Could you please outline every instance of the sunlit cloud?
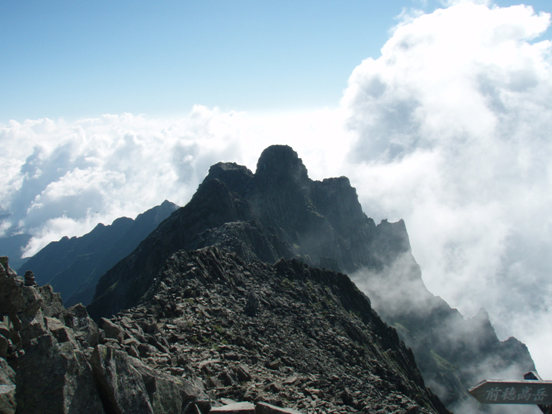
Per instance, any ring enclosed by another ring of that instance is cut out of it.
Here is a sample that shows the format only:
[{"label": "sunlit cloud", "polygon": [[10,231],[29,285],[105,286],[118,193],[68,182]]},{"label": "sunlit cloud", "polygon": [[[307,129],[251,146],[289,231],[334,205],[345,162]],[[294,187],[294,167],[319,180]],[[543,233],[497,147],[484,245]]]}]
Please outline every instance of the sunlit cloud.
[{"label": "sunlit cloud", "polygon": [[[405,219],[416,259],[421,264],[425,281],[431,291],[441,296],[469,317],[485,306],[501,338],[513,335],[528,343],[531,350],[544,346],[539,332],[550,332],[552,324],[549,312],[552,264],[547,253],[552,250],[552,200],[550,195],[552,158],[552,88],[551,41],[534,41],[550,26],[550,14],[536,14],[529,6],[490,7],[484,2],[452,1],[448,8],[404,19],[396,28],[378,59],[367,59],[354,70],[342,104],[349,112],[348,127],[358,135],[349,157],[355,166],[351,173],[367,213],[380,218]],[[551,377],[552,365],[540,352],[533,352],[538,366]]]},{"label": "sunlit cloud", "polygon": [[[89,231],[99,222],[108,224],[121,215],[133,217],[166,199],[183,206],[190,198],[207,173],[210,166],[220,161],[238,162],[255,171],[257,160],[263,149],[272,144],[289,144],[299,151],[311,169],[311,175],[324,178],[329,171],[339,172],[340,159],[345,158],[352,135],[343,128],[343,111],[339,109],[327,109],[297,113],[249,114],[207,108],[199,105],[178,119],[158,119],[128,114],[110,115],[71,122],[45,119],[0,125],[0,143],[9,149],[0,156],[0,160],[6,167],[6,180],[1,183],[0,204],[12,213],[10,220],[2,223],[2,234],[16,231],[29,233],[34,236],[27,248],[26,255],[32,255],[49,242],[65,236],[81,235]],[[17,149],[9,145],[18,141]]]}]

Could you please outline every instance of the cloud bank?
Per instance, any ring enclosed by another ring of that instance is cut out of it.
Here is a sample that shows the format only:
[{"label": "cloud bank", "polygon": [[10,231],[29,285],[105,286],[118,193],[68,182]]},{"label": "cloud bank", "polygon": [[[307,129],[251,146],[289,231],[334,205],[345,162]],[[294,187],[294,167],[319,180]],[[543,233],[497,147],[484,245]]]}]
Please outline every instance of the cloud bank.
[{"label": "cloud bank", "polygon": [[450,7],[425,14],[405,16],[383,48],[381,57],[364,61],[352,72],[342,105],[349,111],[348,127],[357,134],[349,159],[357,165],[353,175],[366,211],[376,216],[405,219],[414,251],[429,289],[469,316],[475,315],[480,307],[486,307],[500,337],[515,335],[528,344],[538,366],[551,378],[552,370],[546,344],[551,340],[552,242],[552,78],[551,41],[538,39],[550,24],[550,14],[535,14],[530,6],[501,8],[467,2],[452,2]]},{"label": "cloud bank", "polygon": [[221,161],[231,161],[243,164],[254,170],[258,156],[266,146],[276,143],[291,144],[310,161],[311,173],[321,176],[331,170],[328,165],[340,165],[339,158],[345,157],[348,146],[341,144],[347,141],[348,133],[341,128],[341,112],[325,110],[291,114],[261,114],[253,115],[209,109],[199,105],[178,119],[156,119],[128,114],[118,115],[105,115],[99,118],[70,122],[45,119],[0,125],[0,145],[5,149],[0,155],[5,180],[0,181],[0,206],[12,213],[11,217],[2,223],[2,236],[24,231],[34,236],[25,255],[32,255],[49,242],[65,236],[81,235],[89,231],[99,222],[110,223],[117,217],[126,216],[133,217],[167,199],[180,205],[187,203],[212,164]]},{"label": "cloud bank", "polygon": [[65,234],[73,235],[87,231],[99,221],[109,222],[120,215],[135,215],[168,198],[175,202],[184,202],[195,189],[199,175],[205,172],[211,163],[238,150],[234,118],[240,118],[238,113],[223,114],[198,106],[187,117],[175,122],[159,121],[131,115],[106,115],[97,119],[86,119],[70,123],[45,119],[20,123],[13,121],[6,125],[0,125],[0,145],[5,149],[0,156],[6,178],[0,184],[0,204],[12,214],[9,221],[10,229],[4,222],[4,233],[16,231],[30,233],[36,236],[29,250],[30,255],[47,242]]}]

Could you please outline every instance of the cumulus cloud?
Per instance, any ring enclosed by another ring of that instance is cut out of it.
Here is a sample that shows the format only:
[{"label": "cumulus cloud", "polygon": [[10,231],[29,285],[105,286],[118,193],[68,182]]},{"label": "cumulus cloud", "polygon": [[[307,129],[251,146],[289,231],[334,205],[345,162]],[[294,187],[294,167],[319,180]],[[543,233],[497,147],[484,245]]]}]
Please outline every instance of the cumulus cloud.
[{"label": "cumulus cloud", "polygon": [[[232,112],[226,113],[197,106],[187,115],[178,120],[162,120],[130,115],[108,115],[95,119],[86,119],[69,123],[62,120],[54,121],[47,119],[0,125],[0,143],[6,150],[0,155],[7,179],[0,182],[0,204],[12,213],[9,222],[12,232],[27,232],[36,236],[31,245],[28,254],[33,253],[52,239],[87,231],[99,221],[109,222],[121,215],[133,216],[167,199],[177,203],[185,203],[197,186],[212,162],[223,157],[232,157],[239,151],[238,134],[240,114]],[[5,233],[7,225],[3,222]]]},{"label": "cumulus cloud", "polygon": [[121,216],[133,217],[167,199],[183,206],[193,194],[212,164],[221,161],[239,162],[254,170],[258,156],[266,146],[277,143],[292,145],[312,168],[311,175],[324,178],[329,171],[338,171],[339,158],[344,158],[348,147],[346,143],[351,135],[341,128],[343,115],[341,110],[319,110],[300,113],[252,114],[219,111],[198,105],[178,119],[157,119],[126,114],[74,121],[30,120],[20,123],[14,121],[0,126],[0,145],[5,149],[0,156],[5,180],[0,180],[0,205],[12,214],[10,218],[1,222],[0,230],[4,236],[20,231],[34,235],[25,254],[32,255],[49,242],[65,236],[81,235],[89,231],[99,222],[107,224]]},{"label": "cumulus cloud", "polygon": [[364,60],[353,72],[342,102],[348,113],[348,127],[358,135],[349,158],[355,166],[351,173],[367,213],[380,218],[405,219],[416,259],[421,265],[428,288],[470,317],[482,306],[486,308],[500,336],[515,335],[528,344],[541,371],[552,378],[552,365],[541,351],[549,341],[547,332],[552,331],[551,302],[552,201],[550,190],[552,183],[552,78],[551,41],[538,39],[550,25],[550,14],[536,14],[530,6],[492,7],[485,2],[447,1],[450,7],[427,14],[404,17],[382,49],[381,58]]}]

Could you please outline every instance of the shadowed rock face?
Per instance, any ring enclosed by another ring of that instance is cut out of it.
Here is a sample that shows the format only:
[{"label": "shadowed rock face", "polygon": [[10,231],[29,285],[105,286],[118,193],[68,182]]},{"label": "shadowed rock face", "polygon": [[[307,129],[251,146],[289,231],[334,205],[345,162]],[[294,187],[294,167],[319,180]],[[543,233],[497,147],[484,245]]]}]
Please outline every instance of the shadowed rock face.
[{"label": "shadowed rock face", "polygon": [[[219,163],[214,165],[190,202],[167,219],[128,256],[109,271],[99,281],[94,299],[88,309],[95,319],[138,305],[150,287],[160,279],[167,261],[174,253],[211,246],[235,253],[248,264],[258,260],[274,264],[279,258],[297,259],[306,264],[349,273],[373,301],[374,307],[386,321],[397,328],[401,337],[413,350],[426,380],[451,408],[466,402],[468,388],[485,377],[501,376],[505,372],[521,378],[524,372],[535,369],[526,347],[514,339],[500,342],[487,320],[467,321],[454,309],[426,289],[421,277],[421,271],[412,254],[404,221],[389,223],[386,219],[377,225],[362,212],[356,192],[346,177],[332,178],[321,181],[310,180],[305,167],[296,153],[288,146],[272,146],[262,152],[255,173],[234,163]],[[250,309],[255,309],[253,297]]]},{"label": "shadowed rock face", "polygon": [[[274,146],[266,149],[260,157],[255,174],[234,163],[221,163],[214,165],[190,202],[167,219],[126,258],[104,275],[98,284],[95,299],[88,309],[94,317],[109,315],[136,304],[155,277],[165,259],[175,252],[211,245],[223,246],[248,258],[255,257],[272,263],[279,258],[299,258],[307,264],[317,266],[323,263],[335,270],[351,272],[366,266],[373,268],[384,266],[382,260],[396,248],[392,244],[378,242],[396,227],[405,228],[403,223],[378,226],[362,212],[355,190],[345,177],[325,180],[321,182],[309,180],[306,168],[293,150],[286,146]],[[380,247],[376,252],[372,246],[385,246],[385,253]]]}]

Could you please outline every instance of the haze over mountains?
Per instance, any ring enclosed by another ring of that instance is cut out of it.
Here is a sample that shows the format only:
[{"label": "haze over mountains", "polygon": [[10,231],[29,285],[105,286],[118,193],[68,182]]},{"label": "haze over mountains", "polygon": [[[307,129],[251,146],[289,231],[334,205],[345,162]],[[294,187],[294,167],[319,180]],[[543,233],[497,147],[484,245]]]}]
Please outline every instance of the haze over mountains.
[{"label": "haze over mountains", "polygon": [[[171,257],[174,253],[212,246],[235,254],[246,263],[264,262],[275,263],[281,258],[297,259],[308,265],[349,273],[360,288],[366,292],[374,307],[386,322],[397,328],[400,337],[412,349],[426,382],[448,407],[456,412],[474,412],[480,410],[466,392],[468,388],[484,378],[520,378],[535,367],[526,347],[514,338],[499,341],[484,311],[471,320],[465,320],[460,313],[429,292],[422,281],[420,269],[412,255],[404,221],[390,223],[385,220],[377,225],[363,213],[355,190],[345,177],[314,181],[309,179],[306,168],[293,150],[285,146],[273,146],[266,149],[259,159],[255,173],[234,163],[218,163],[213,166],[189,204],[173,213],[130,254],[100,278],[89,312],[96,319],[136,306],[155,293],[148,293],[171,273]],[[42,264],[47,263],[48,254],[42,254]],[[320,311],[326,312],[319,296]]]},{"label": "haze over mountains", "polygon": [[65,305],[70,306],[79,303],[87,305],[91,302],[99,278],[119,261],[133,251],[141,241],[178,207],[169,201],[165,201],[159,206],[152,208],[132,219],[124,217],[116,220],[110,225],[99,224],[89,233],[81,237],[63,238],[57,242],[50,243],[31,258],[17,272],[23,275],[26,269],[36,269],[34,274],[38,285],[50,284],[56,292],[60,293]]}]

